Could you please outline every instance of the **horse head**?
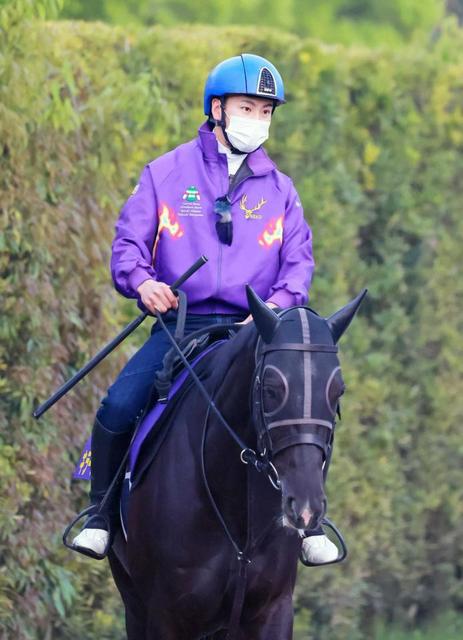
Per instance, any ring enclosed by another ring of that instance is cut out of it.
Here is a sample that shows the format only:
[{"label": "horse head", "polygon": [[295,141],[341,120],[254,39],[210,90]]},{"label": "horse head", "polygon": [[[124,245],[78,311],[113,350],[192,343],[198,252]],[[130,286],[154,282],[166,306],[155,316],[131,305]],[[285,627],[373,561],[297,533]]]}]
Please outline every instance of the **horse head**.
[{"label": "horse head", "polygon": [[366,289],[339,311],[325,319],[307,307],[299,306],[276,312],[270,309],[249,286],[247,292],[249,305],[259,336],[256,351],[256,367],[253,386],[253,418],[258,434],[258,452],[272,460],[278,474],[282,495],[283,524],[290,527],[305,530],[319,525],[326,509],[326,498],[324,493],[323,470],[329,459],[333,441],[335,420],[340,398],[345,389],[337,353],[337,342],[349,325],[366,293]]}]

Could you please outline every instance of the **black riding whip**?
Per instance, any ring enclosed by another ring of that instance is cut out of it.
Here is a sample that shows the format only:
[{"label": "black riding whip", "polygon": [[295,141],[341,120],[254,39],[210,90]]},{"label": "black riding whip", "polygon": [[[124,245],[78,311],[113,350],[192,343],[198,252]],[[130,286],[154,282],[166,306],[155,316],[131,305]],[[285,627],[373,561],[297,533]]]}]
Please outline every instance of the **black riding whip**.
[{"label": "black riding whip", "polygon": [[[109,343],[99,352],[83,367],[67,381],[31,414],[37,420],[52,406],[82,379],[144,321],[149,314],[146,310],[131,322]],[[208,258],[202,255],[195,263],[170,286],[171,290],[175,290],[179,287],[202,266],[207,262]]]}]

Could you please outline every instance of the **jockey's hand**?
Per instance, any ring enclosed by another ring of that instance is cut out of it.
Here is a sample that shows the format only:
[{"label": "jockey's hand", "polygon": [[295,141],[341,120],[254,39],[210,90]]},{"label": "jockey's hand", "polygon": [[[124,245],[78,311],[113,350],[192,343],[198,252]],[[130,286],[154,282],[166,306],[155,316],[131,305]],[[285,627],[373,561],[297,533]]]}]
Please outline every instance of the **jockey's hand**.
[{"label": "jockey's hand", "polygon": [[145,307],[152,313],[158,311],[164,313],[170,309],[177,309],[178,305],[178,300],[170,288],[166,283],[156,281],[153,279],[147,279],[138,286],[137,290]]},{"label": "jockey's hand", "polygon": [[[253,321],[253,318],[251,314],[250,314],[241,322],[235,324],[237,324],[242,325],[247,324],[252,321]],[[277,308],[277,305],[272,302],[267,302],[266,304],[269,308],[274,309],[272,308]]]}]

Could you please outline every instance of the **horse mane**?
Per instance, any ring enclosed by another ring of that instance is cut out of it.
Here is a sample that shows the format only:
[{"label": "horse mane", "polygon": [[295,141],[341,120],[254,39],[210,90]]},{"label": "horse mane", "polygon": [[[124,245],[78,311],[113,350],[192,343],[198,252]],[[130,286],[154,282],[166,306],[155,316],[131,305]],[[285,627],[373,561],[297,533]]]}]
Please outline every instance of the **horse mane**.
[{"label": "horse mane", "polygon": [[[229,374],[231,368],[237,359],[245,354],[253,359],[258,333],[254,323],[250,323],[241,327],[235,335],[226,341],[218,348],[203,357],[195,366],[194,370],[209,393],[214,397],[223,390],[223,385]],[[170,400],[164,412],[155,429],[151,430],[143,443],[140,453],[133,471],[132,482],[134,486],[138,484],[161,448],[165,437],[168,433],[173,423],[172,421],[180,405],[196,386],[190,375],[179,393]]]},{"label": "horse mane", "polygon": [[207,387],[214,389],[220,387],[234,361],[245,354],[254,353],[254,351],[258,336],[257,330],[253,322],[242,326],[237,333],[219,348],[204,358],[196,365],[195,370],[202,379],[207,379]]}]

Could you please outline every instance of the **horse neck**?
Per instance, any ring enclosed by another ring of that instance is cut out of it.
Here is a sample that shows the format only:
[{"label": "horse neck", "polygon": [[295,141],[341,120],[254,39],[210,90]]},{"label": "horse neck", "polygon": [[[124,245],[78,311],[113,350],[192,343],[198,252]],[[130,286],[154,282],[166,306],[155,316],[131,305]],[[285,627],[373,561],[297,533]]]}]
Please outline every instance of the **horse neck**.
[{"label": "horse neck", "polygon": [[[281,512],[279,494],[273,489],[265,476],[243,464],[240,458],[240,446],[234,441],[222,424],[217,420],[211,420],[205,448],[206,473],[211,482],[212,492],[226,521],[230,526],[233,534],[243,545],[249,534],[254,539],[253,531],[261,534]],[[242,330],[245,334],[237,336],[236,343],[228,346],[236,349],[236,356],[231,360],[215,397],[215,403],[228,423],[245,444],[246,447],[257,450],[257,434],[251,418],[251,406],[250,397],[255,366],[255,356],[257,333],[253,326]]]},{"label": "horse neck", "polygon": [[[217,353],[219,368],[222,361],[225,370],[222,376],[217,372],[218,382],[214,396],[214,402],[227,423],[246,446],[256,449],[256,435],[250,415],[250,397],[254,367],[254,356],[257,333],[253,327],[245,327],[224,349],[229,349],[228,353]],[[216,417],[211,412],[205,446],[205,457],[207,464],[208,476],[213,478],[220,492],[234,492],[238,497],[240,487],[245,487],[246,469],[240,459],[240,446]]]},{"label": "horse neck", "polygon": [[232,357],[227,358],[229,364],[222,381],[216,393],[215,401],[222,414],[233,429],[241,436],[255,441],[255,432],[251,422],[250,407],[250,395],[252,391],[253,374],[255,369],[255,353],[257,338],[257,333],[253,326],[242,329],[243,334],[236,337],[235,342],[229,345],[233,353]]}]

